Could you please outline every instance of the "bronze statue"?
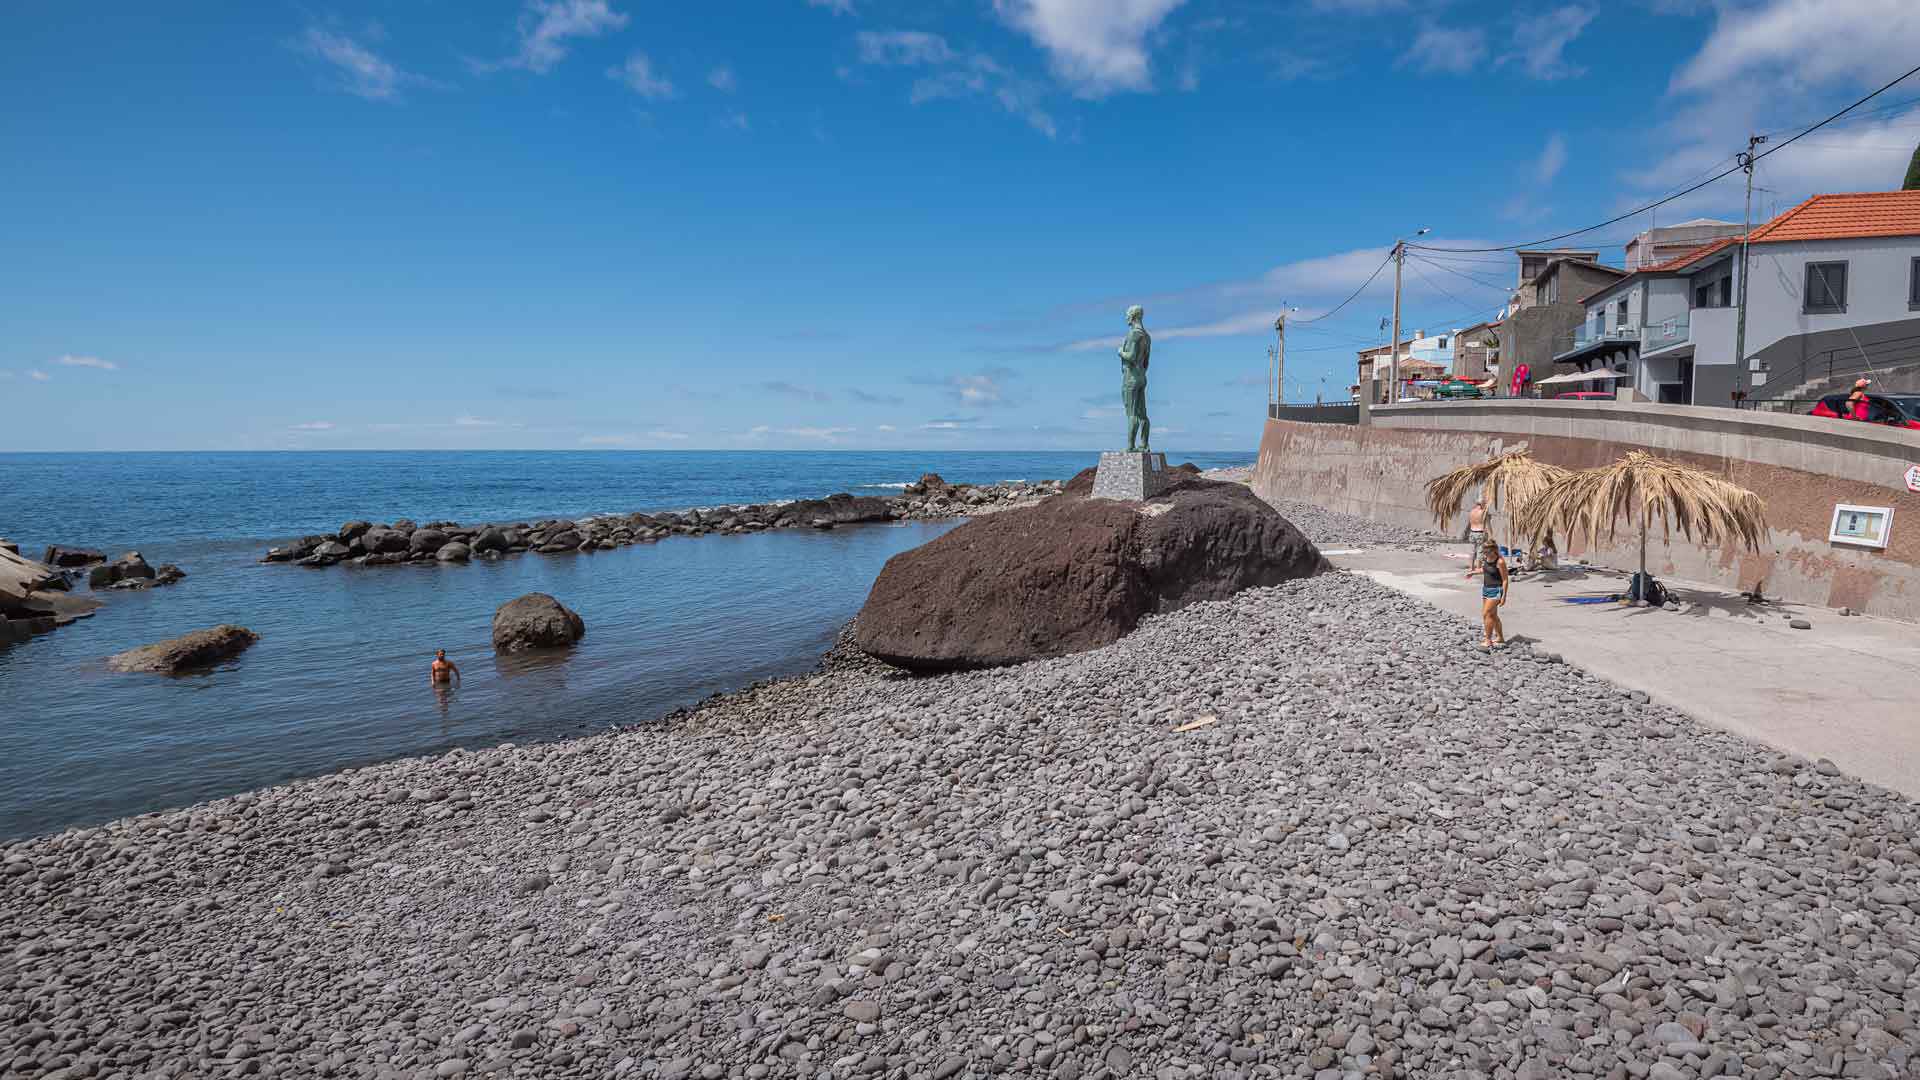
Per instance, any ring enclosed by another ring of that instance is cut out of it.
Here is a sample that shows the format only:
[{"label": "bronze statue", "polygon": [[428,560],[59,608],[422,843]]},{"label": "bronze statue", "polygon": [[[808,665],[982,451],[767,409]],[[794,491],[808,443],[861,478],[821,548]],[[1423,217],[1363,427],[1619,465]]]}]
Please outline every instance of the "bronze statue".
[{"label": "bronze statue", "polygon": [[1135,304],[1125,312],[1129,330],[1117,352],[1122,366],[1122,400],[1128,422],[1128,452],[1150,452],[1150,425],[1146,405],[1146,385],[1152,339],[1143,326],[1143,308]]}]

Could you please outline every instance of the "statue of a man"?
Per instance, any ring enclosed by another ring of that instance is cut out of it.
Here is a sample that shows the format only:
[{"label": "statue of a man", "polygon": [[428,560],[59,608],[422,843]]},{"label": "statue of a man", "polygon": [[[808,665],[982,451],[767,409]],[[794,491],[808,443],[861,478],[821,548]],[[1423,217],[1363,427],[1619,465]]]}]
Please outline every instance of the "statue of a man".
[{"label": "statue of a man", "polygon": [[1152,339],[1143,326],[1143,308],[1135,304],[1125,312],[1129,330],[1117,352],[1122,366],[1122,400],[1128,423],[1128,452],[1141,451],[1150,451],[1150,426],[1146,405],[1146,386]]}]

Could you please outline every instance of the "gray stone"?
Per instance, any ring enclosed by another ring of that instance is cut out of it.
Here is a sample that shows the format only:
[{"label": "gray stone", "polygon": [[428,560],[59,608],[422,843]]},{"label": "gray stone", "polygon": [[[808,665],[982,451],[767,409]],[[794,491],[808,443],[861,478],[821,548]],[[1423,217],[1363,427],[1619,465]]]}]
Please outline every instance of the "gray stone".
[{"label": "gray stone", "polygon": [[1157,496],[1169,486],[1170,479],[1165,455],[1157,452],[1102,452],[1098,464],[1091,497],[1101,499],[1143,501]]}]

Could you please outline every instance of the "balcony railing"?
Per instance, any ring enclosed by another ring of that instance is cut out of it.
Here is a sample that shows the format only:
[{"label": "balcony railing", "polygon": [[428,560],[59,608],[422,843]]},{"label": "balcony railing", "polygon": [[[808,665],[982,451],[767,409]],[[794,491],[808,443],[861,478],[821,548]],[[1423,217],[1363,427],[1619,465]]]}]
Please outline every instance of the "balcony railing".
[{"label": "balcony railing", "polygon": [[1648,353],[1687,342],[1690,336],[1690,323],[1688,318],[1678,317],[1647,325],[1641,338],[1642,354]]},{"label": "balcony railing", "polygon": [[1596,345],[1613,343],[1620,344],[1632,344],[1640,341],[1641,329],[1636,325],[1611,325],[1587,322],[1558,337],[1554,353],[1556,357]]}]

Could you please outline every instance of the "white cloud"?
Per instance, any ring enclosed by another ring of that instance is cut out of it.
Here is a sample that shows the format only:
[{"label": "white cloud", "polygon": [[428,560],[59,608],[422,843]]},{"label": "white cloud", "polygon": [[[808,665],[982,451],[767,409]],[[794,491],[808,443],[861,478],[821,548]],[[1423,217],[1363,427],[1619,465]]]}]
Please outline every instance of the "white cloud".
[{"label": "white cloud", "polygon": [[722,126],[741,131],[751,131],[751,122],[749,116],[745,111],[737,108],[729,108],[723,113],[721,119]]},{"label": "white cloud", "polygon": [[1048,52],[1053,73],[1081,97],[1096,98],[1120,91],[1145,91],[1152,86],[1147,40],[1184,0],[994,0],[995,11]]},{"label": "white cloud", "polygon": [[876,431],[883,433],[891,433],[897,431],[896,426],[889,424],[876,425]]},{"label": "white cloud", "polygon": [[762,384],[763,388],[770,392],[784,396],[793,397],[816,402],[825,402],[831,400],[831,394],[811,386],[803,385],[784,380],[769,380]]},{"label": "white cloud", "polygon": [[[1905,0],[1852,0],[1846,3],[1761,0],[1739,7],[1721,6],[1714,30],[1672,78],[1673,102],[1646,158],[1651,163],[1624,178],[1637,192],[1622,197],[1622,209],[1728,168],[1746,133],[1797,129],[1813,118],[1824,116],[1909,67],[1920,52],[1920,9]],[[1756,218],[1818,192],[1897,189],[1911,154],[1920,107],[1874,114],[1891,95],[1759,161],[1755,175]],[[1661,221],[1701,214],[1737,218],[1741,208],[1741,179],[1737,173],[1721,182],[1660,209]]]},{"label": "white cloud", "polygon": [[470,415],[462,415],[454,420],[453,424],[458,427],[494,427],[503,426],[501,421],[481,418]]},{"label": "white cloud", "polygon": [[922,430],[937,431],[982,430],[976,418],[947,418],[930,420],[920,426]]},{"label": "white cloud", "polygon": [[118,370],[118,364],[97,357],[87,356],[63,355],[57,359],[57,363],[65,366],[90,368],[108,371]]},{"label": "white cloud", "polygon": [[1513,31],[1513,43],[1519,51],[1518,59],[1526,73],[1536,79],[1551,80],[1582,75],[1586,68],[1569,63],[1563,55],[1566,47],[1579,35],[1595,16],[1595,10],[1574,5],[1567,5],[1541,14],[1516,18]]},{"label": "white cloud", "polygon": [[1672,87],[1678,91],[1716,89],[1753,70],[1789,69],[1795,81],[1810,84],[1838,81],[1879,83],[1911,66],[1920,51],[1920,7],[1908,0],[1769,0],[1758,5],[1721,6],[1714,31],[1691,60],[1674,77]]},{"label": "white cloud", "polygon": [[369,100],[382,101],[396,100],[403,85],[427,81],[402,70],[347,34],[313,25],[293,45],[295,50],[332,66],[339,80],[336,88]]},{"label": "white cloud", "polygon": [[620,433],[582,436],[579,441],[584,445],[597,446],[624,446],[651,442],[687,440],[689,436],[684,433],[666,430],[649,430],[642,434]]},{"label": "white cloud", "polygon": [[877,65],[902,66],[934,65],[945,64],[957,56],[942,36],[920,31],[861,31],[854,35],[862,63]]},{"label": "white cloud", "polygon": [[291,430],[300,431],[316,432],[331,431],[337,426],[331,421],[310,421],[302,423],[291,425]]},{"label": "white cloud", "polygon": [[836,15],[854,15],[855,11],[852,0],[806,0],[808,6],[824,8]]},{"label": "white cloud", "polygon": [[1396,60],[1396,67],[1410,66],[1424,74],[1467,74],[1477,69],[1486,58],[1488,50],[1485,32],[1478,28],[1451,28],[1429,24],[1419,32],[1407,52]]},{"label": "white cloud", "polygon": [[1566,163],[1568,153],[1566,140],[1563,134],[1556,132],[1551,134],[1534,166],[1535,177],[1538,184],[1544,186],[1552,183]]},{"label": "white cloud", "polygon": [[648,438],[666,441],[688,440],[689,435],[681,432],[664,430],[651,430],[645,433]]},{"label": "white cloud", "polygon": [[923,67],[937,69],[913,82],[909,100],[916,105],[943,99],[988,98],[1051,139],[1058,136],[1057,124],[1039,104],[1045,95],[1039,86],[1014,74],[985,54],[961,54],[952,49],[942,36],[919,31],[858,32],[855,37],[862,63],[880,66]]},{"label": "white cloud", "polygon": [[649,100],[662,100],[675,96],[675,87],[669,79],[654,72],[650,59],[642,53],[637,51],[629,55],[621,66],[609,69],[608,75],[626,86],[635,93]]},{"label": "white cloud", "polygon": [[712,69],[707,76],[707,82],[713,88],[726,93],[735,93],[739,87],[737,77],[732,67],[725,65],[720,65]]},{"label": "white cloud", "polygon": [[762,439],[769,435],[780,435],[801,439],[825,441],[832,441],[858,430],[852,427],[818,427],[812,426],[790,427],[773,427],[765,424],[755,426],[748,431],[749,438]]},{"label": "white cloud", "polygon": [[46,382],[51,380],[51,376],[39,369],[34,369],[27,372],[30,379],[41,382]]},{"label": "white cloud", "polygon": [[507,62],[508,66],[523,68],[541,74],[548,72],[566,57],[570,39],[596,37],[627,26],[628,16],[612,8],[607,0],[529,0],[519,19],[518,28],[521,41],[519,53]]},{"label": "white cloud", "polygon": [[1014,373],[1009,369],[996,368],[980,372],[959,374],[942,377],[926,376],[910,377],[909,382],[938,387],[957,404],[972,408],[988,407],[1006,403],[1005,379]]}]

